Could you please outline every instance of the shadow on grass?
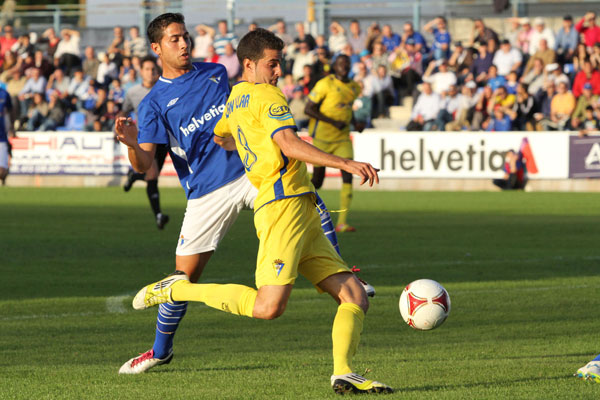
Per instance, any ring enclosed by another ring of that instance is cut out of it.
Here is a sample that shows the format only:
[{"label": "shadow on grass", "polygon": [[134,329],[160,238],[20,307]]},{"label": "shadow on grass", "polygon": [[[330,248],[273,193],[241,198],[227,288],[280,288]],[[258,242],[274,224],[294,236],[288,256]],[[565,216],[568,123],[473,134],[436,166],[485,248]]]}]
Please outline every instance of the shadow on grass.
[{"label": "shadow on grass", "polygon": [[462,389],[483,388],[495,386],[506,386],[523,383],[538,381],[558,381],[570,379],[574,379],[573,375],[559,375],[557,376],[524,378],[516,379],[512,379],[492,381],[478,382],[462,384],[438,385],[429,385],[413,388],[395,388],[394,390],[399,393],[404,392],[421,392],[436,391],[452,389]]},{"label": "shadow on grass", "polygon": [[172,373],[176,372],[191,373],[201,372],[222,371],[246,371],[255,370],[272,369],[277,367],[274,365],[248,365],[244,366],[235,366],[213,367],[202,367],[198,368],[194,367],[180,368],[173,369],[173,368],[158,369],[154,369],[148,372],[150,373]]}]

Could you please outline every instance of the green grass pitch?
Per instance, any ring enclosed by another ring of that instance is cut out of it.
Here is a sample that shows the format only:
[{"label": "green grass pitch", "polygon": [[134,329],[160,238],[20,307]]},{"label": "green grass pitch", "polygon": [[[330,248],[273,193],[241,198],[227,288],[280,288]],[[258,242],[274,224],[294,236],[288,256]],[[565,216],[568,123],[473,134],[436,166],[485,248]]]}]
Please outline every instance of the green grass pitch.
[{"label": "green grass pitch", "polygon": [[[395,387],[396,393],[385,398],[415,399],[600,399],[600,385],[577,380],[571,375],[600,351],[600,195],[580,193],[429,193],[356,191],[350,221],[359,232],[340,236],[342,252],[346,261],[363,269],[361,276],[377,288],[354,363],[357,371]],[[132,311],[130,301],[137,289],[173,271],[174,250],[185,205],[182,189],[162,189],[162,206],[172,219],[164,231],[157,231],[141,184],[126,195],[120,188],[52,189],[0,188],[0,270],[3,279],[0,300],[0,399],[334,399],[329,382],[332,367],[330,329],[336,306],[327,295],[319,295],[300,277],[284,315],[275,321],[258,321],[219,312],[194,303],[176,335],[174,362],[139,376],[118,376],[117,371],[125,360],[152,347],[156,310]],[[257,241],[250,211],[242,214],[209,264],[201,281],[252,284]],[[436,279],[448,289],[452,300],[452,314],[441,328],[428,332],[413,331],[401,320],[397,301],[405,284],[420,278]],[[337,192],[321,193],[331,209],[338,206]]]}]

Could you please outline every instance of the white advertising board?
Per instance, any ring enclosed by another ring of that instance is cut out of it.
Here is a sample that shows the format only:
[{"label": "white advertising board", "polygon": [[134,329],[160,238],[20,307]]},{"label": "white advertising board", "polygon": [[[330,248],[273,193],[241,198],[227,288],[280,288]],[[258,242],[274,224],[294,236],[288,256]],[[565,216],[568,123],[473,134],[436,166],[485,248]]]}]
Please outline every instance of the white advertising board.
[{"label": "white advertising board", "polygon": [[[16,138],[11,138],[12,150],[12,155],[10,167],[11,174],[22,175],[123,175],[127,173],[130,167],[126,148],[123,144],[115,142],[113,133],[107,132],[19,132]],[[166,176],[172,176],[176,175],[171,159],[167,156],[161,175]]]},{"label": "white advertising board", "polygon": [[476,179],[501,177],[504,164],[504,153],[511,149],[518,151],[525,137],[528,141],[539,172],[529,174],[529,179],[561,179],[568,178],[569,168],[569,134],[553,132],[545,133],[513,132],[507,133],[449,133],[445,132],[425,133],[396,133],[371,133],[354,135],[354,159],[369,162],[379,169],[381,178],[472,178]]}]

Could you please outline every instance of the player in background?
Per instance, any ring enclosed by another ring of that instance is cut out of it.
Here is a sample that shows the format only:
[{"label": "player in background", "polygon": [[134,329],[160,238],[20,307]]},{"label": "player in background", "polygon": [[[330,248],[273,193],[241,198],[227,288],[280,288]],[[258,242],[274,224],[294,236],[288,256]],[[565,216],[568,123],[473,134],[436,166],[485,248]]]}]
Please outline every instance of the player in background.
[{"label": "player in background", "polygon": [[[350,58],[345,55],[339,55],[334,62],[332,68],[334,73],[325,77],[318,81],[308,97],[308,102],[304,111],[310,118],[308,131],[313,139],[313,145],[326,153],[349,159],[353,159],[353,148],[350,139],[350,123],[354,124],[355,128],[361,132],[364,128],[364,124],[355,122],[353,117],[352,104],[359,95],[361,91],[359,84],[348,77],[350,70]],[[352,197],[352,174],[342,170],[342,188],[340,194],[340,209],[336,228],[336,232],[354,232],[355,228],[347,224],[347,216]],[[325,175],[325,166],[315,164],[313,171],[312,183],[317,190],[322,186]]]},{"label": "player in background", "polygon": [[[226,151],[212,141],[214,128],[224,109],[229,92],[226,70],[221,64],[205,63],[190,63],[191,42],[182,14],[168,14],[159,16],[149,24],[147,31],[152,48],[162,61],[163,74],[152,89],[139,105],[139,130],[128,118],[117,118],[115,129],[118,139],[127,145],[130,160],[137,170],[145,171],[151,167],[157,146],[169,143],[171,157],[187,196],[188,202],[176,250],[175,275],[184,274],[192,282],[197,282],[206,264],[242,208],[252,208],[257,191],[244,175],[243,166],[237,153]],[[159,306],[153,349],[127,361],[118,372],[130,374],[142,373],[155,366],[169,363],[173,356],[173,337],[187,310],[187,301]],[[338,247],[334,228],[324,203],[318,199],[322,225],[334,247]],[[365,290],[375,291],[369,285],[364,283]]]},{"label": "player in background", "polygon": [[283,41],[270,31],[259,28],[243,37],[236,52],[243,68],[242,81],[234,86],[222,118],[215,129],[216,140],[226,149],[237,148],[248,178],[258,190],[254,206],[254,222],[260,242],[255,275],[257,290],[248,286],[233,284],[192,284],[182,275],[171,276],[145,287],[133,299],[133,308],[142,309],[159,304],[171,304],[183,301],[200,301],[213,308],[238,315],[262,319],[274,319],[283,314],[298,274],[302,274],[316,286],[318,291],[329,293],[339,305],[332,330],[334,370],[331,383],[335,393],[388,393],[394,391],[388,386],[353,373],[351,362],[359,342],[365,313],[368,307],[368,298],[360,283],[328,241],[321,228],[319,216],[315,209],[315,190],[309,179],[305,162],[337,168],[361,176],[361,183],[378,183],[377,170],[370,165],[328,154],[305,142],[296,135],[296,126],[284,95],[275,85],[280,76]]},{"label": "player in background", "polygon": [[9,151],[8,134],[14,135],[10,114],[12,108],[12,104],[10,96],[4,88],[0,88],[0,180],[2,185],[5,185],[7,176],[9,171]]},{"label": "player in background", "polygon": [[578,369],[575,376],[581,379],[592,381],[600,384],[600,354],[590,362],[584,366]]},{"label": "player in background", "polygon": [[[169,220],[169,216],[162,213],[160,206],[160,197],[158,187],[158,178],[162,169],[168,150],[168,145],[158,145],[156,149],[154,161],[149,170],[145,173],[141,173],[130,169],[127,175],[127,180],[123,187],[126,193],[129,191],[136,180],[145,180],[147,185],[146,190],[147,196],[152,210],[155,216],[157,227],[162,230]],[[134,111],[137,120],[138,107],[142,100],[150,91],[159,78],[159,73],[155,58],[151,56],[145,56],[140,63],[140,74],[142,79],[141,83],[132,87],[127,91],[123,105],[122,111],[124,116],[127,116]]]}]

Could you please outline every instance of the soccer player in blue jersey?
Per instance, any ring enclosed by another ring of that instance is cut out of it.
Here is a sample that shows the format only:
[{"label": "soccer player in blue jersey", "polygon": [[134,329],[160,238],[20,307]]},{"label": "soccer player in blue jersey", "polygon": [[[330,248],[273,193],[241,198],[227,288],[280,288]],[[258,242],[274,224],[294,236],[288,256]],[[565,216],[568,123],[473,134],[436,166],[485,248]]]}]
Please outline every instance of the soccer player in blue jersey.
[{"label": "soccer player in blue jersey", "polygon": [[239,284],[192,284],[183,276],[171,276],[142,288],[134,298],[132,307],[139,309],[184,301],[200,301],[213,308],[233,314],[262,319],[275,319],[284,313],[298,273],[304,275],[319,291],[328,293],[339,305],[332,325],[333,362],[332,388],[337,393],[390,393],[394,390],[385,384],[365,378],[353,372],[352,360],[359,343],[365,315],[368,308],[368,299],[358,280],[326,239],[317,213],[314,208],[315,190],[309,179],[305,162],[337,168],[359,176],[362,184],[379,182],[377,171],[372,165],[343,158],[324,152],[298,138],[295,124],[284,95],[275,85],[281,73],[283,41],[269,31],[259,28],[243,37],[238,48],[238,57],[243,67],[243,81],[234,86],[222,118],[215,128],[215,140],[228,149],[235,145],[244,165],[246,174],[258,191],[255,201],[254,223],[260,241],[255,272],[256,289]]},{"label": "soccer player in blue jersey", "polygon": [[[136,170],[142,172],[148,170],[152,164],[157,145],[168,144],[172,160],[188,199],[187,207],[176,249],[176,275],[185,274],[191,282],[196,282],[220,241],[233,223],[242,208],[252,208],[257,192],[244,175],[244,168],[236,151],[226,151],[212,141],[213,131],[224,110],[229,91],[226,69],[221,65],[209,63],[191,63],[191,42],[182,15],[168,13],[158,17],[149,24],[147,31],[153,51],[158,55],[162,63],[163,74],[139,105],[138,112],[139,129],[126,118],[117,119],[115,129],[118,139],[127,146],[130,160]],[[152,349],[126,362],[118,372],[132,374],[144,372],[157,365],[169,363],[173,356],[173,336],[187,309],[187,301],[160,305],[158,314],[155,341]],[[323,201],[318,204],[324,231],[328,231],[330,241],[337,247],[334,229]]]},{"label": "soccer player in blue jersey", "polygon": [[10,119],[10,110],[12,109],[12,105],[10,96],[6,90],[0,87],[0,180],[3,186],[4,185],[8,174],[9,168],[8,162],[9,154],[8,132],[12,130],[12,125]]}]

